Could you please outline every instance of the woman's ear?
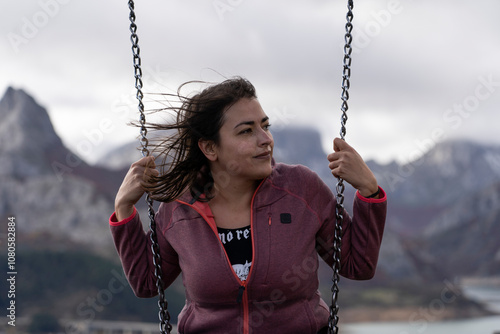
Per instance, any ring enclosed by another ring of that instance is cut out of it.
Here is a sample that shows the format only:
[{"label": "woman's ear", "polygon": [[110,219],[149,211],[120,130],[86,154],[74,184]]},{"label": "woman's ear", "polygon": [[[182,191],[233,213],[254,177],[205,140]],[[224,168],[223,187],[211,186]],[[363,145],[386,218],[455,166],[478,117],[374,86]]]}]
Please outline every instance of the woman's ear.
[{"label": "woman's ear", "polygon": [[210,140],[207,140],[199,139],[198,144],[199,148],[209,161],[216,161],[217,157],[217,155],[214,142]]}]

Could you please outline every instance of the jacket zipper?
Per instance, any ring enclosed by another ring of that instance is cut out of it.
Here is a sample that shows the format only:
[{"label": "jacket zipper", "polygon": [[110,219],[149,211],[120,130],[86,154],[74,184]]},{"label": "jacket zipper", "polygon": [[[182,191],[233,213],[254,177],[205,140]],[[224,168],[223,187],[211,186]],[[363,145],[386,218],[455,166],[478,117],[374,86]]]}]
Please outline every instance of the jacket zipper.
[{"label": "jacket zipper", "polygon": [[[234,271],[230,263],[230,261],[226,253],[226,257],[229,264],[233,273],[233,274],[240,284],[238,291],[237,302],[242,303],[243,309],[243,334],[249,334],[249,307],[248,296],[247,283],[249,280],[255,264],[254,229],[253,227],[254,223],[253,211],[254,205],[254,200],[257,193],[264,181],[262,181],[257,188],[254,193],[252,197],[251,204],[251,217],[250,226],[251,230],[252,250],[252,265],[246,280],[245,281],[241,281]],[[218,240],[220,240],[217,235]],[[221,243],[223,248],[222,241]],[[269,221],[270,224],[270,218]]]},{"label": "jacket zipper", "polygon": [[[253,214],[254,200],[257,193],[260,188],[265,181],[265,179],[260,182],[252,197],[251,202],[251,219],[250,223],[252,244],[252,265],[246,280],[244,281],[240,280],[240,279],[235,272],[231,264],[228,256],[226,252],[223,244],[218,235],[216,228],[212,227],[209,221],[211,221],[206,214],[202,209],[196,206],[196,202],[193,204],[189,203],[179,200],[177,202],[187,205],[197,211],[211,227],[224,252],[228,264],[235,278],[238,282],[240,286],[239,286],[237,298],[237,303],[243,303],[243,334],[249,334],[249,307],[248,296],[247,283],[251,276],[252,270],[254,266],[255,255],[254,238],[253,218]],[[269,226],[271,223],[271,218],[269,215]]]},{"label": "jacket zipper", "polygon": [[246,289],[243,293],[243,334],[249,334],[249,310],[248,293],[246,293]]},{"label": "jacket zipper", "polygon": [[243,286],[242,284],[239,288],[237,299],[237,303],[241,303],[242,301],[243,296],[245,288],[244,284]]},{"label": "jacket zipper", "polygon": [[[253,269],[255,266],[255,248],[254,241],[255,243],[254,232],[254,203],[255,197],[258,191],[262,185],[264,183],[265,179],[260,182],[253,195],[251,201],[251,217],[250,225],[251,229],[252,251],[252,265],[246,280],[243,282],[240,281],[242,284],[238,290],[242,292],[243,314],[243,334],[249,334],[250,330],[249,329],[249,312],[248,291],[246,288],[248,282],[251,276]],[[236,275],[233,269],[233,273]]]}]

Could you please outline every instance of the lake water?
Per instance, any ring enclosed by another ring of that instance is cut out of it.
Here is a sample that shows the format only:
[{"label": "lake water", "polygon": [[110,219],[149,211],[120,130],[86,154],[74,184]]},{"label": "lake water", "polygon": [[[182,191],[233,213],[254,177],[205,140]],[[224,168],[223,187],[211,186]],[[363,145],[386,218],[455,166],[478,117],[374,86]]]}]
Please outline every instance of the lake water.
[{"label": "lake water", "polygon": [[468,286],[466,287],[462,287],[463,292],[466,297],[472,300],[482,303],[485,307],[487,309],[493,312],[493,313],[500,314],[500,287],[476,286]]},{"label": "lake water", "polygon": [[342,334],[487,334],[500,333],[500,316],[491,316],[482,318],[459,321],[432,322],[426,323],[423,321],[415,321],[414,323],[404,322],[347,324],[340,326],[339,331]]}]

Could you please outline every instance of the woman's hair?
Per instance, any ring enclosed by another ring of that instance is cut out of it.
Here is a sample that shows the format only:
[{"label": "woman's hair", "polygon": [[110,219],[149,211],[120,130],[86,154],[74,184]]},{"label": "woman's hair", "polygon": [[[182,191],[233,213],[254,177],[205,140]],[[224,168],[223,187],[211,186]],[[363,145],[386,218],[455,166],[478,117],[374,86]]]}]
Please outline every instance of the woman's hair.
[{"label": "woman's hair", "polygon": [[210,170],[208,160],[200,149],[198,143],[199,139],[213,141],[217,146],[219,142],[219,131],[223,124],[225,111],[239,100],[243,98],[256,98],[255,87],[247,80],[240,77],[235,77],[210,86],[190,97],[182,96],[180,92],[187,84],[200,82],[187,82],[178,87],[177,94],[164,94],[176,99],[180,107],[173,106],[170,101],[167,107],[156,110],[156,112],[173,112],[175,116],[175,122],[159,123],[147,123],[148,129],[157,130],[167,133],[150,140],[157,143],[151,146],[153,155],[157,156],[156,163],[160,170],[160,176],[151,179],[156,184],[148,188],[153,199],[162,202],[172,202],[189,189],[194,198],[199,199],[201,195],[205,195],[204,199],[209,200],[212,196],[213,180]]}]

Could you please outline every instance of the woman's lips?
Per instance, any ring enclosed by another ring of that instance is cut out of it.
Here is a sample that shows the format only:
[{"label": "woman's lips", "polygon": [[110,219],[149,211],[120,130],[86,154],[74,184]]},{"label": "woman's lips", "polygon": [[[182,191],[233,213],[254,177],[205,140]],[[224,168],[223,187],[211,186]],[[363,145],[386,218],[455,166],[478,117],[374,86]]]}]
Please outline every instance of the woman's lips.
[{"label": "woman's lips", "polygon": [[254,157],[254,158],[261,159],[269,159],[271,156],[271,152],[269,151],[262,153]]}]

